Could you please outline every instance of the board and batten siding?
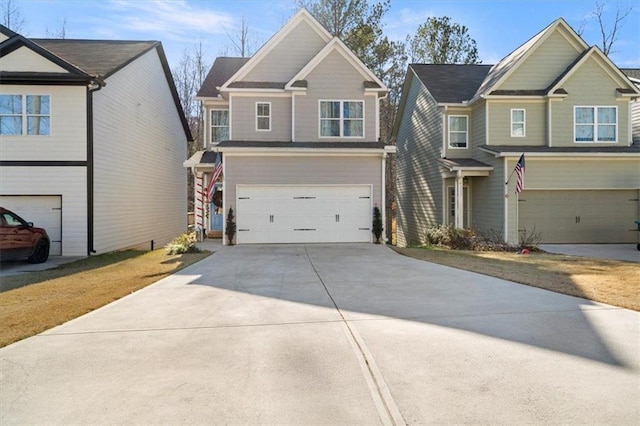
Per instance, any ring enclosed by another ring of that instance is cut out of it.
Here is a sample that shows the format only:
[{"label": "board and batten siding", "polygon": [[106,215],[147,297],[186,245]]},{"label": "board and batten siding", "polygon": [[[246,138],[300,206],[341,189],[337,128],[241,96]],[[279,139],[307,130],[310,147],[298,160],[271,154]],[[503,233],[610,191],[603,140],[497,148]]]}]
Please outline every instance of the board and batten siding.
[{"label": "board and batten siding", "polygon": [[[569,93],[563,101],[551,103],[552,129],[552,146],[556,147],[561,146],[628,146],[630,138],[629,131],[629,99],[616,100],[618,87],[624,87],[624,81],[614,81],[608,73],[596,62],[601,60],[595,56],[591,56],[564,84],[564,89]],[[617,106],[617,143],[594,143],[590,142],[574,143],[574,106]]]},{"label": "board and batten siding", "polygon": [[0,139],[0,150],[3,161],[86,161],[86,137],[87,133],[86,120],[86,88],[81,86],[15,85],[2,85],[2,94],[31,95],[48,95],[50,100],[50,135],[3,135]]},{"label": "board and batten siding", "polygon": [[226,174],[224,184],[225,209],[227,212],[230,206],[236,209],[236,185],[354,185],[371,184],[373,189],[372,194],[372,205],[381,206],[382,156],[325,155],[321,156],[307,155],[294,156],[290,155],[248,156],[225,153],[224,157]]},{"label": "board and batten siding", "polygon": [[566,31],[559,27],[499,86],[494,89],[507,90],[530,90],[545,89],[574,62],[581,52],[568,41],[561,33]]},{"label": "board and batten siding", "polygon": [[302,20],[253,68],[242,80],[249,82],[263,82],[265,81],[286,83],[316,55],[326,44],[326,43],[313,28],[306,21]]},{"label": "board and batten siding", "polygon": [[407,77],[411,79],[397,136],[396,172],[397,222],[397,245],[403,247],[423,243],[425,239],[424,233],[429,226],[443,223],[443,182],[437,162],[440,157],[442,142],[442,113],[436,102],[416,76],[411,75]]},{"label": "board and batten siding", "polygon": [[[489,138],[488,145],[495,145],[530,146],[543,146],[547,145],[547,103],[543,100],[537,100],[533,101],[513,101],[509,102],[499,101],[494,101],[488,102],[489,106],[490,116]],[[512,109],[521,109],[525,110],[525,137],[511,137],[511,113]]]},{"label": "board and batten siding", "polygon": [[[37,169],[33,167],[0,167],[0,195],[40,196],[45,195],[61,196],[62,206],[62,256],[87,256],[87,186],[86,167],[67,166],[63,167],[43,167]],[[28,221],[28,217],[23,218]]]},{"label": "board and batten siding", "polygon": [[[365,77],[335,49],[319,64],[309,74],[306,78],[308,86],[305,96],[295,96],[295,140],[301,142],[334,141],[377,141],[376,114],[378,97],[374,94],[364,96],[364,83]],[[320,100],[364,101],[364,138],[319,138],[319,104]]]},{"label": "board and batten siding", "polygon": [[[232,110],[231,114],[232,118],[232,139],[241,141],[245,140],[252,141],[256,140],[265,141],[291,141],[291,96],[252,97],[244,96],[232,96]],[[267,102],[271,104],[271,131],[256,131],[256,102]]]},{"label": "board and batten siding", "polygon": [[186,159],[186,137],[157,52],[154,48],[108,78],[106,86],[94,94],[94,157],[95,161],[94,184],[95,191],[94,208],[94,248],[100,253],[130,247],[150,247],[152,239],[157,248],[186,230],[187,223],[186,206],[186,172],[181,163]]}]

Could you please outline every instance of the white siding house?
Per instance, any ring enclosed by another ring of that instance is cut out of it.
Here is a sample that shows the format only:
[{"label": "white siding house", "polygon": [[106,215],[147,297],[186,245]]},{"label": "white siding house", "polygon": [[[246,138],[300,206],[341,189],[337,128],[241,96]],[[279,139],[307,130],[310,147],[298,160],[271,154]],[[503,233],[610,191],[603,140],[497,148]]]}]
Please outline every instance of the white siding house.
[{"label": "white siding house", "polygon": [[[162,245],[186,229],[186,176],[182,164],[186,156],[186,143],[191,137],[160,42],[28,39],[0,25],[1,40],[0,93],[3,108],[0,115],[16,117],[11,123],[22,123],[22,130],[16,125],[2,126],[0,142],[0,205],[47,229],[52,241],[51,254],[80,256],[134,247],[149,248]],[[23,110],[12,116],[6,107],[20,102]],[[38,102],[38,111],[33,111],[32,102]]]}]

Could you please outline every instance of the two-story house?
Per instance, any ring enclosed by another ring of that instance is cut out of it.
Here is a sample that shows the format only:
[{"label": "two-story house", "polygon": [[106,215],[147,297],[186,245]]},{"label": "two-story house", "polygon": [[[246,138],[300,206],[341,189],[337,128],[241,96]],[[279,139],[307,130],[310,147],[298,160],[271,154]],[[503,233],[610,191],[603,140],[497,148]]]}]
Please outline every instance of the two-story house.
[{"label": "two-story house", "polygon": [[334,37],[304,9],[300,9],[252,58],[218,58],[214,63],[198,95],[204,106],[206,131],[203,148],[184,164],[195,171],[196,215],[199,227],[210,228],[211,213],[215,208],[205,194],[216,163],[222,156],[222,210],[226,216],[232,207],[236,215],[236,243],[372,242],[372,210],[377,205],[384,213],[385,163],[387,155],[392,149],[379,140],[379,100],[386,95],[387,88],[339,39]]},{"label": "two-story house", "polygon": [[[409,66],[394,130],[397,147],[398,244],[403,246],[425,242],[424,230],[431,225],[448,224],[503,236],[505,241],[516,244],[522,232],[537,232],[545,243],[633,243],[639,241],[634,222],[639,217],[640,163],[640,145],[632,141],[631,102],[640,95],[638,88],[596,47],[589,47],[563,19],[558,19],[495,65],[442,65],[414,64]],[[525,160],[524,189],[516,193],[515,165],[523,154]]]},{"label": "two-story house", "polygon": [[186,230],[186,174],[182,164],[186,157],[186,143],[191,137],[177,94],[161,43],[156,41],[131,41],[52,39],[29,39],[0,25],[0,205],[45,228],[51,238],[50,255],[82,256],[132,247],[159,247]]}]

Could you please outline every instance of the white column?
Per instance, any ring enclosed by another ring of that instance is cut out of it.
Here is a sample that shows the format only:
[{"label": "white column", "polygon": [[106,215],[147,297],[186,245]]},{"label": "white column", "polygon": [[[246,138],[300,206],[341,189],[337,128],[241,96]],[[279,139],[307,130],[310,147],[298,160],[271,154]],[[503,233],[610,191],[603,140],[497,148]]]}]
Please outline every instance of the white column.
[{"label": "white column", "polygon": [[464,198],[463,196],[464,192],[463,181],[463,177],[459,172],[455,181],[455,228],[464,228]]},{"label": "white column", "polygon": [[381,212],[383,228],[382,241],[385,243],[389,241],[386,237],[388,229],[386,229],[387,225],[386,220],[386,162],[387,154],[385,151],[382,158],[382,168],[381,172],[382,176],[381,201]]},{"label": "white column", "polygon": [[203,172],[196,172],[194,176],[195,182],[195,197],[194,201],[195,205],[195,220],[196,230],[200,229],[199,230],[201,237],[204,227],[204,210],[203,195],[204,191],[203,182]]}]

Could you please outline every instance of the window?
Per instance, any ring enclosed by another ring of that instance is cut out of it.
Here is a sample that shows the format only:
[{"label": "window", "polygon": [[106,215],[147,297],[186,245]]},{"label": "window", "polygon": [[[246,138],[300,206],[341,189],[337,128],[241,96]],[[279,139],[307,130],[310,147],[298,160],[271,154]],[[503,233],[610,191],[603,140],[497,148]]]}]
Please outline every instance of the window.
[{"label": "window", "polygon": [[271,103],[267,103],[258,102],[256,105],[256,131],[271,131],[271,122],[270,117]]},{"label": "window", "polygon": [[617,107],[608,107],[575,107],[574,121],[575,125],[575,142],[616,142],[617,138]]},{"label": "window", "polygon": [[467,148],[468,138],[468,116],[449,116],[449,148]]},{"label": "window", "polygon": [[210,143],[216,143],[225,140],[229,140],[229,129],[228,110],[211,110],[211,136]]},{"label": "window", "polygon": [[364,137],[364,101],[320,101],[320,137]]},{"label": "window", "polygon": [[6,95],[0,95],[0,135],[50,135],[50,97],[46,95]]},{"label": "window", "polygon": [[525,109],[511,109],[511,137],[525,137]]}]

